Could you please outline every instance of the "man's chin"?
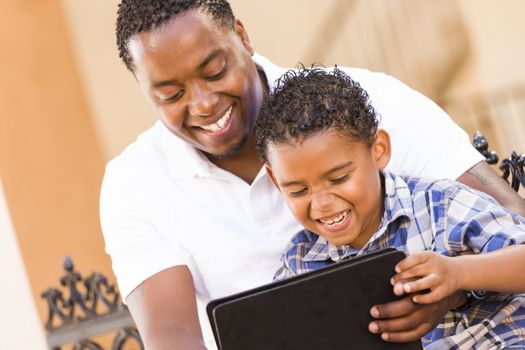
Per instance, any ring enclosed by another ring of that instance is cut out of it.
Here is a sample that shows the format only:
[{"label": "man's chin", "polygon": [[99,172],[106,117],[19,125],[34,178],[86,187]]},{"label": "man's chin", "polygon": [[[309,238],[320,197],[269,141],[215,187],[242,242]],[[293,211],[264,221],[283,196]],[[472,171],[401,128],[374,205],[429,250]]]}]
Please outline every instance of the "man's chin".
[{"label": "man's chin", "polygon": [[243,138],[235,145],[228,150],[222,152],[210,152],[202,150],[209,159],[223,160],[226,159],[231,158],[237,155],[246,145],[248,141],[249,137],[249,135],[243,135]]}]

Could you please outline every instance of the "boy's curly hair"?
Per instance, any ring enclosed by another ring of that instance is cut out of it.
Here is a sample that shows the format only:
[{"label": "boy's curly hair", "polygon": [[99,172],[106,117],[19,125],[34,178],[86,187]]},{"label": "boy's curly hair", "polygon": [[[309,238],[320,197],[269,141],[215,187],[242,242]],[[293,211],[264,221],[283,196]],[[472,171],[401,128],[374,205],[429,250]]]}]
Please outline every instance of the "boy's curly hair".
[{"label": "boy's curly hair", "polygon": [[278,80],[276,89],[266,97],[256,123],[257,149],[263,161],[268,162],[267,154],[268,144],[290,143],[301,141],[313,134],[335,128],[368,145],[372,145],[379,122],[379,117],[369,102],[367,93],[354,81],[342,71],[336,67],[332,70],[313,66],[309,69],[303,66],[296,70],[290,70]]},{"label": "boy's curly hair", "polygon": [[147,32],[154,29],[184,13],[189,10],[198,9],[211,16],[219,25],[223,25],[233,30],[235,21],[233,13],[228,1],[224,0],[122,0],[118,7],[116,25],[116,36],[119,55],[128,69],[132,72],[134,69],[132,60],[128,48],[129,41],[132,37],[141,32]]}]

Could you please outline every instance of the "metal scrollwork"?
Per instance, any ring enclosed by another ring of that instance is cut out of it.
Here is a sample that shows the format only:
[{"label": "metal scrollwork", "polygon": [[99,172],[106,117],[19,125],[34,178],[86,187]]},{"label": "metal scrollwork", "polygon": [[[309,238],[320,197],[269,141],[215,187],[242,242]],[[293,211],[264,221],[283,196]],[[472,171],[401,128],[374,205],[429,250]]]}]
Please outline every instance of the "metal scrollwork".
[{"label": "metal scrollwork", "polygon": [[487,163],[490,164],[496,164],[499,160],[497,153],[493,151],[489,151],[488,148],[489,147],[488,142],[483,134],[482,135],[480,131],[477,131],[474,136],[472,142],[474,146],[485,158]]},{"label": "metal scrollwork", "polygon": [[[525,153],[520,156],[515,152],[513,151],[510,157],[504,159],[501,163],[499,167],[502,172],[502,178],[506,180],[516,192],[519,190],[520,185],[525,188],[525,174],[524,170],[525,158]],[[510,175],[510,181],[508,180]]]},{"label": "metal scrollwork", "polygon": [[125,345],[128,341],[133,340],[140,345],[141,349],[145,349],[140,336],[137,330],[133,328],[124,328],[119,331],[119,333],[115,339],[112,346],[112,350],[123,350]]},{"label": "metal scrollwork", "polygon": [[120,302],[118,292],[114,285],[110,284],[105,276],[99,273],[93,272],[89,277],[85,278],[75,270],[71,257],[65,257],[63,264],[65,275],[59,279],[63,290],[55,288],[50,288],[41,294],[42,298],[47,302],[48,310],[48,316],[45,326],[48,332],[47,341],[50,349],[60,349],[62,345],[72,344],[72,350],[103,350],[103,346],[88,338],[111,332],[118,332],[112,343],[112,350],[123,350],[125,344],[132,342],[138,345],[140,349],[144,349],[140,336],[126,307]]},{"label": "metal scrollwork", "polygon": [[51,330],[54,328],[53,324],[55,319],[58,318],[63,326],[73,321],[73,305],[68,298],[66,302],[61,291],[55,288],[50,288],[45,292],[40,295],[47,301],[48,307],[48,318],[45,327],[47,330]]},{"label": "metal scrollwork", "polygon": [[[525,189],[525,173],[524,169],[525,163],[525,154],[519,155],[514,151],[513,151],[510,156],[502,160],[498,168],[502,171],[501,177],[510,184],[513,189],[517,192],[521,186]],[[474,146],[486,159],[487,163],[492,164],[497,164],[499,158],[495,151],[488,151],[488,143],[484,135],[477,131],[474,136],[472,142]]]},{"label": "metal scrollwork", "polygon": [[103,350],[103,348],[98,344],[90,340],[82,340],[84,341],[77,342],[72,349],[73,350]]}]

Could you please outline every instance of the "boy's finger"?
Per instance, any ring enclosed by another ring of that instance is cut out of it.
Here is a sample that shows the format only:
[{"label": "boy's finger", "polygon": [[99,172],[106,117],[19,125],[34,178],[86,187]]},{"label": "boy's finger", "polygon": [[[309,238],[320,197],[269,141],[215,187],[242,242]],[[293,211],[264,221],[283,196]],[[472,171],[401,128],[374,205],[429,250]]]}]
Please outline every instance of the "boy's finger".
[{"label": "boy's finger", "polygon": [[432,289],[438,285],[439,281],[439,277],[434,274],[429,274],[429,275],[411,282],[403,283],[403,291],[406,293],[412,293]]},{"label": "boy's finger", "polygon": [[429,255],[425,253],[431,253],[429,252],[417,252],[409,255],[404,259],[396,265],[395,270],[398,273],[402,272],[426,261],[429,257]]},{"label": "boy's finger", "polygon": [[391,280],[391,284],[394,285],[399,282],[405,282],[413,280],[415,280],[420,277],[424,276],[428,273],[427,268],[427,266],[422,264],[418,264],[393,276]]}]

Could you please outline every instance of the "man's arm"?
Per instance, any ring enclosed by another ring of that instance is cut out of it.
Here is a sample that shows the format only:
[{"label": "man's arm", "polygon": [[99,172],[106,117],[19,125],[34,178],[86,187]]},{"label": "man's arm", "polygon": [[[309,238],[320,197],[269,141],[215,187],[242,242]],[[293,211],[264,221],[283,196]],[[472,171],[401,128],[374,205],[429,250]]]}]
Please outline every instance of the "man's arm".
[{"label": "man's arm", "polygon": [[478,190],[488,194],[494,198],[504,207],[524,217],[525,217],[525,200],[520,197],[510,186],[507,182],[500,177],[485,161],[481,161],[472,167],[460,176],[457,181]]},{"label": "man's arm", "polygon": [[191,274],[186,266],[176,266],[160,272],[147,279],[140,285],[127,297],[126,301],[147,350],[170,350],[174,349],[195,350],[201,350],[206,349],[203,339],[198,318],[194,286]]}]

